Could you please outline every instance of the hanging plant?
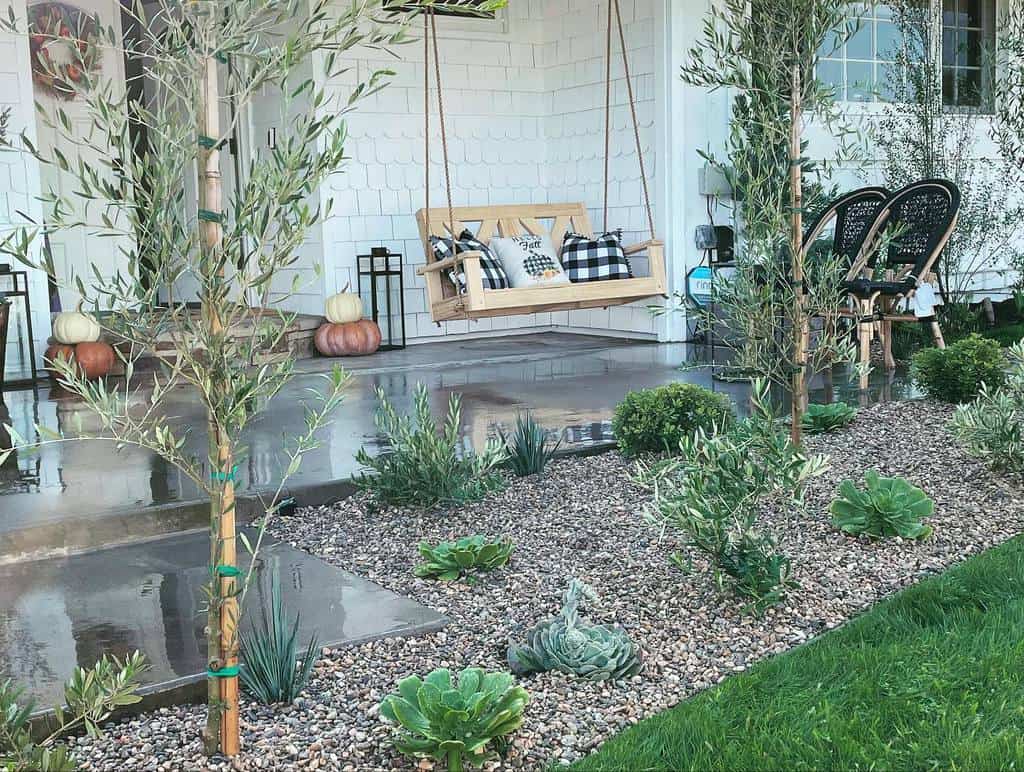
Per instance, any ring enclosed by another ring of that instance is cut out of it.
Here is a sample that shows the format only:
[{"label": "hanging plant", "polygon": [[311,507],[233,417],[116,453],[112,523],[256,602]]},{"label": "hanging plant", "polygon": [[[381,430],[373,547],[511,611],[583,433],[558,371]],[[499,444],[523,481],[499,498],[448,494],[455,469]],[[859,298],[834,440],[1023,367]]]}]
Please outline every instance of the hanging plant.
[{"label": "hanging plant", "polygon": [[29,7],[28,11],[31,64],[34,82],[61,98],[72,100],[90,76],[99,70],[101,62],[100,36],[101,31],[98,17],[84,10],[63,2],[41,2]]}]

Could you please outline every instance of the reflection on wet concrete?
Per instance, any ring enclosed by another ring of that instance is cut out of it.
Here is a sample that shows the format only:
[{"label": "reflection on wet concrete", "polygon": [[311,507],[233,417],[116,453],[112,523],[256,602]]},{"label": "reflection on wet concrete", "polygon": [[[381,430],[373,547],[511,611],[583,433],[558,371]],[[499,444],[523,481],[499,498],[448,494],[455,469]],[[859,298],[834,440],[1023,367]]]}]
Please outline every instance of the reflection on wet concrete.
[{"label": "reflection on wet concrete", "polygon": [[[53,705],[62,698],[62,686],[77,664],[90,665],[105,653],[122,656],[137,649],[144,652],[152,669],[143,678],[145,686],[198,677],[205,671],[203,584],[208,581],[206,534],[188,534],[61,559],[24,562],[0,567],[0,680],[12,678],[43,706]],[[378,637],[413,633],[440,628],[445,618],[431,610],[283,544],[273,544],[262,555],[258,582],[246,601],[250,612],[245,623],[259,618],[258,608],[268,605],[271,572],[280,577],[286,608],[301,617],[300,638],[305,642],[314,629],[323,645],[354,643]]]},{"label": "reflection on wet concrete", "polygon": [[[627,390],[693,377],[676,369],[685,355],[683,346],[662,346],[604,339],[598,348],[590,337],[588,348],[537,346],[539,356],[531,360],[529,346],[517,340],[514,361],[502,360],[502,341],[491,342],[488,355],[473,353],[476,363],[425,365],[413,370],[361,370],[353,376],[345,401],[321,436],[322,446],[306,457],[293,485],[348,478],[356,471],[354,453],[365,444],[372,452],[382,447],[374,425],[375,391],[379,386],[402,412],[411,409],[413,388],[421,381],[428,385],[435,411],[443,411],[453,390],[463,395],[463,429],[468,443],[481,443],[499,427],[513,423],[517,414],[528,409],[546,426],[568,429],[568,443],[584,445],[609,439],[611,410]],[[155,505],[201,498],[193,484],[153,453],[132,447],[117,449],[111,444],[75,441],[44,447],[40,453],[9,460],[12,468],[1,470],[0,533],[60,520],[99,517],[116,512],[136,512]],[[241,464],[240,483],[244,492],[262,491],[277,484],[285,462],[281,449],[287,438],[304,431],[303,408],[308,388],[320,386],[320,379],[311,374],[300,377],[265,406],[265,412],[253,421],[244,439],[249,451]],[[75,437],[80,425],[82,432],[98,432],[98,420],[74,397],[43,388],[36,397],[31,390],[6,394],[6,406],[15,429],[30,437],[35,421]],[[194,427],[187,440],[187,449],[201,458],[206,454],[205,428],[201,408],[190,391],[183,389],[171,397],[165,409],[176,425]],[[133,398],[143,410],[147,394],[139,390]]]},{"label": "reflection on wet concrete", "polygon": [[[681,344],[653,344],[551,333],[457,344],[430,344],[374,357],[371,368],[365,360],[352,360],[355,370],[345,401],[321,436],[321,447],[307,456],[291,484],[298,486],[348,478],[358,470],[353,457],[360,446],[380,452],[383,443],[374,426],[375,391],[379,386],[400,412],[410,411],[416,383],[427,383],[435,413],[444,412],[451,392],[462,394],[464,440],[477,446],[528,410],[546,427],[565,431],[565,447],[582,447],[611,439],[610,424],[613,409],[627,391],[677,381],[695,382],[732,395],[742,406],[748,385],[715,381],[707,368],[680,370],[680,365],[702,354]],[[130,517],[171,502],[188,502],[202,498],[192,483],[154,453],[131,447],[116,449],[112,444],[74,441],[45,447],[40,453],[9,458],[0,469],[0,534],[62,521],[87,522],[116,513]],[[244,437],[249,452],[240,464],[241,492],[253,493],[277,486],[285,461],[281,448],[288,438],[304,431],[303,408],[308,389],[322,382],[314,373],[301,376],[266,406]],[[36,422],[67,433],[98,431],[98,421],[75,397],[45,389],[7,393],[3,408],[17,431],[31,437]],[[201,459],[206,454],[205,421],[193,393],[183,388],[169,400],[166,410],[177,426],[192,426],[186,448]],[[848,381],[836,382],[835,390],[842,398],[857,401],[903,397],[906,379],[876,372],[869,395],[858,395]],[[147,396],[143,389],[133,396],[142,410]]]}]

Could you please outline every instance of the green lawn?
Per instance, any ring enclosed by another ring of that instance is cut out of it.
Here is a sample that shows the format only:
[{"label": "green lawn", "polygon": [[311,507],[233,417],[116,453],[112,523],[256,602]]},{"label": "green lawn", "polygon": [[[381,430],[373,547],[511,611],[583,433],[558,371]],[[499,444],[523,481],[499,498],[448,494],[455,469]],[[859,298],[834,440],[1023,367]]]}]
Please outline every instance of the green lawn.
[{"label": "green lawn", "polygon": [[597,753],[571,767],[575,770],[792,770],[796,769],[965,770],[1024,769],[1024,536],[898,594],[845,627],[782,656],[778,656],[616,736]]}]

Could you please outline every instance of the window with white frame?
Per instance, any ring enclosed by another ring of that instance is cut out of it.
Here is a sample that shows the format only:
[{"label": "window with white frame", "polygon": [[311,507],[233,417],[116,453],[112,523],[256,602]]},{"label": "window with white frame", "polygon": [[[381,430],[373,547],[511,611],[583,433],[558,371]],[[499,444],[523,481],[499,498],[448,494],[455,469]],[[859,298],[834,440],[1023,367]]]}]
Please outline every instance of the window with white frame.
[{"label": "window with white frame", "polygon": [[[951,107],[985,107],[990,99],[993,71],[991,54],[995,45],[996,0],[922,0],[929,3],[935,23],[934,34],[942,43],[935,47],[936,71],[941,73],[943,103]],[[887,76],[900,53],[903,39],[891,5],[882,2],[873,7],[860,3],[851,3],[850,19],[856,30],[845,43],[838,45],[836,38],[828,39],[822,49],[817,74],[821,81],[835,88],[836,98],[841,101],[854,102],[889,101],[893,95]]]}]

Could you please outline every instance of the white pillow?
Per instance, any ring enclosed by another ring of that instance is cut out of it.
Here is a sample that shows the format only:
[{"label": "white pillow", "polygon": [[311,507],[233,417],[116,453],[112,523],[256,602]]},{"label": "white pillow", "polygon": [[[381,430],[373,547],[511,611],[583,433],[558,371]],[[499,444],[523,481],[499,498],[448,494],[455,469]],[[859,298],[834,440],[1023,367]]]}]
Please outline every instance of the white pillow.
[{"label": "white pillow", "polygon": [[505,238],[501,237],[491,238],[489,245],[498,258],[505,270],[512,288],[531,287],[541,285],[569,284],[570,280],[562,267],[549,237],[545,236],[522,235]]}]

